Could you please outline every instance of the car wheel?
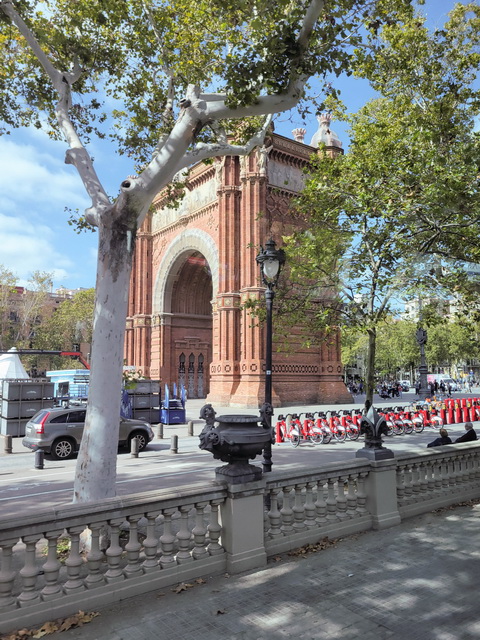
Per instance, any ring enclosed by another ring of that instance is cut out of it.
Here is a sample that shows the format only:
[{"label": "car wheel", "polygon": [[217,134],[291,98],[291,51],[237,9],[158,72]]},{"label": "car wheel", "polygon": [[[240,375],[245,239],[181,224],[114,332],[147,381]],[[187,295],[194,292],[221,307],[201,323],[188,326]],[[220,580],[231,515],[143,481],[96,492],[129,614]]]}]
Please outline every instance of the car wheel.
[{"label": "car wheel", "polygon": [[56,459],[69,459],[73,454],[75,450],[74,442],[67,438],[56,439],[53,444],[51,450],[51,455]]},{"label": "car wheel", "polygon": [[148,440],[146,434],[141,431],[134,431],[129,437],[127,442],[127,446],[129,451],[131,450],[131,444],[134,439],[137,439],[139,444],[139,451],[143,451],[146,447],[148,443]]}]

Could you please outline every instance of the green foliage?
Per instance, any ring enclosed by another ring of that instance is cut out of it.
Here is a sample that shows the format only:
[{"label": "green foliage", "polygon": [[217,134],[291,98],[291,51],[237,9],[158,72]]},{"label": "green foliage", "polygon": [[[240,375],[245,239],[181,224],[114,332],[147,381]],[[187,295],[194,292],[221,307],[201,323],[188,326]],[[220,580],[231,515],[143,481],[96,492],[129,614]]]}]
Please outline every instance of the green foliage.
[{"label": "green foliage", "polygon": [[[474,322],[466,322],[446,321],[444,316],[440,321],[428,328],[428,339],[426,347],[426,359],[430,370],[456,367],[461,370],[467,362],[480,358],[479,324]],[[416,322],[391,317],[377,326],[375,372],[377,378],[386,378],[395,377],[398,370],[415,371],[420,363],[420,352],[415,335],[417,327]],[[368,342],[364,334],[353,331],[344,333],[342,340],[342,360],[345,365],[353,364],[357,357],[366,361]]]},{"label": "green foliage", "polygon": [[[480,165],[480,139],[473,129],[474,118],[479,114],[480,94],[473,82],[479,67],[480,54],[479,7],[469,5],[454,10],[444,30],[429,35],[420,16],[401,23],[387,19],[370,25],[371,39],[377,46],[359,48],[356,53],[356,74],[367,78],[382,96],[368,103],[356,113],[343,116],[350,125],[351,147],[346,155],[333,158],[321,149],[311,163],[305,188],[295,207],[303,220],[302,228],[284,239],[296,297],[302,297],[311,308],[321,297],[327,311],[309,316],[322,330],[332,322],[368,335],[371,353],[368,377],[373,382],[377,329],[385,323],[396,303],[411,296],[449,286],[459,293],[468,287],[468,279],[459,267],[459,261],[479,259],[480,199],[478,172]],[[441,263],[448,258],[448,271],[443,273]]]},{"label": "green foliage", "polygon": [[[317,25],[311,31],[302,27],[308,4],[281,0],[273,3],[266,0],[202,0],[192,3],[188,0],[76,0],[48,0],[38,3],[21,0],[13,4],[58,69],[69,72],[75,60],[85,71],[74,85],[73,103],[70,114],[84,143],[93,135],[112,138],[119,153],[131,155],[139,166],[151,158],[160,136],[170,132],[180,111],[178,104],[191,84],[226,93],[228,106],[254,105],[262,95],[288,91],[301,78],[350,72],[354,50],[363,40],[361,25],[377,20],[403,21],[412,9],[408,0],[337,0],[326,3]],[[59,135],[54,113],[56,97],[37,60],[8,19],[0,11],[0,112],[5,130],[28,124],[43,127],[54,137]]]},{"label": "green foliage", "polygon": [[[83,342],[90,343],[92,339],[93,328],[94,306],[95,290],[91,288],[77,292],[71,299],[66,299],[57,306],[55,312],[40,325],[36,333],[34,344],[35,348],[42,349],[61,350],[72,351],[73,344]],[[65,368],[66,364],[64,359],[59,368]]]}]

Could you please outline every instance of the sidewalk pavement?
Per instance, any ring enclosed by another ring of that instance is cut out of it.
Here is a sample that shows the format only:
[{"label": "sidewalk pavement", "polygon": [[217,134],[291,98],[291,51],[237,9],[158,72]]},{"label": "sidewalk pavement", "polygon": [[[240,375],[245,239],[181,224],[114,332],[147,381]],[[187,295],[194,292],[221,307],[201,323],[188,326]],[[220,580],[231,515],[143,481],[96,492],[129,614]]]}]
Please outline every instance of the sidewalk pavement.
[{"label": "sidewalk pavement", "polygon": [[47,635],[51,639],[73,640],[291,640],[478,640],[480,636],[480,609],[478,599],[480,568],[480,504],[471,503],[444,509],[414,518],[388,530],[368,532],[321,544],[322,549],[304,554],[285,554],[271,560],[265,568],[233,576],[206,577],[182,588],[166,589],[130,599],[102,611],[85,626]]}]

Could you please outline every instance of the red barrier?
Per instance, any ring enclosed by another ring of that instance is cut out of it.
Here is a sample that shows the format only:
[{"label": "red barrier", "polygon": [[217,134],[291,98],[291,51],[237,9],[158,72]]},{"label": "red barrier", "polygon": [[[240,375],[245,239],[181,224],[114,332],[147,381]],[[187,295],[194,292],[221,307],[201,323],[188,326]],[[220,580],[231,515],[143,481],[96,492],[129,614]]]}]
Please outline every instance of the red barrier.
[{"label": "red barrier", "polygon": [[462,413],[460,404],[457,400],[455,403],[454,415],[456,424],[457,423],[461,423],[462,421]]},{"label": "red barrier", "polygon": [[446,419],[447,412],[446,411],[445,406],[443,406],[440,410],[440,416],[444,424],[447,424]]},{"label": "red barrier", "polygon": [[453,424],[454,422],[454,412],[453,414],[454,408],[454,404],[453,400],[449,399],[446,401],[447,407],[447,412],[446,410],[447,418],[446,424]]}]

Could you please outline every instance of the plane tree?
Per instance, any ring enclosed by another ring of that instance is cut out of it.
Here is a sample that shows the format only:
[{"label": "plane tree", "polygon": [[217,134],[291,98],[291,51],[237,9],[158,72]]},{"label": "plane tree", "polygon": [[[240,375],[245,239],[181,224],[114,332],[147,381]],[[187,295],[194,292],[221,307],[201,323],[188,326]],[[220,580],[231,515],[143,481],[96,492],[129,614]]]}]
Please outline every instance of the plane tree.
[{"label": "plane tree", "polygon": [[283,303],[289,323],[296,314],[310,323],[309,337],[339,326],[362,331],[369,340],[366,381],[367,401],[373,400],[377,329],[404,299],[450,286],[459,292],[469,284],[462,267],[464,261],[479,262],[480,207],[479,171],[480,163],[480,137],[474,126],[480,107],[480,92],[476,83],[480,60],[480,7],[472,3],[455,7],[443,29],[430,34],[419,14],[403,25],[379,21],[370,27],[371,39],[381,39],[385,46],[358,49],[356,73],[369,80],[380,95],[353,114],[344,113],[340,104],[331,104],[334,112],[350,124],[350,147],[347,153],[333,158],[324,149],[312,160],[305,189],[295,205],[302,227],[286,238],[288,258],[291,269],[292,289]]},{"label": "plane tree", "polygon": [[[222,156],[247,154],[262,141],[272,114],[293,108],[305,97],[308,79],[349,70],[354,47],[361,43],[361,26],[379,20],[402,21],[409,12],[411,0],[305,0],[300,2],[255,0],[169,0],[162,2],[155,0],[46,0],[40,4],[31,0],[0,0],[0,61],[2,65],[0,104],[4,133],[13,127],[30,124],[67,141],[66,162],[76,169],[92,203],[78,221],[81,226],[98,229],[98,260],[91,365],[91,380],[85,430],[78,459],[73,501],[98,500],[115,494],[117,436],[127,295],[136,235],[154,197],[176,179],[174,192],[182,184],[178,176],[194,163]],[[97,136],[111,140],[118,152],[132,158],[132,174],[119,179],[119,192],[113,200],[107,193],[86,146]],[[248,126],[235,127],[235,122],[247,118]]]}]

